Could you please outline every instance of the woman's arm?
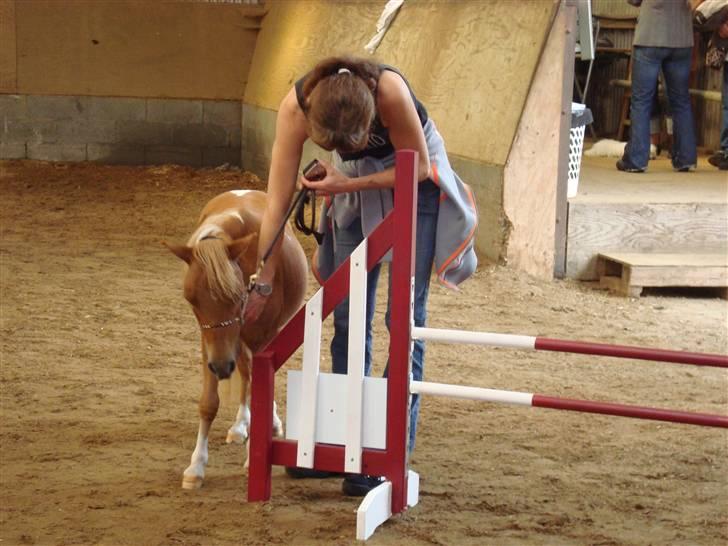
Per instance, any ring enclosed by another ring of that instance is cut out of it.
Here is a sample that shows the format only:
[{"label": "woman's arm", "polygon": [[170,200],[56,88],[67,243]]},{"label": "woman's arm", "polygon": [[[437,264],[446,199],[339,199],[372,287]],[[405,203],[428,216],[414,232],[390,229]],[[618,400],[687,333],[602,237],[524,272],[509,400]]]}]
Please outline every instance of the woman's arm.
[{"label": "woman's arm", "polygon": [[[384,126],[388,128],[390,139],[395,149],[413,149],[419,151],[418,182],[431,177],[429,157],[424,132],[411,94],[403,78],[394,72],[387,70],[382,73],[378,84],[377,105],[379,117]],[[318,182],[300,181],[306,186],[316,190],[320,194],[329,194],[393,187],[395,178],[395,171],[394,167],[364,177],[348,178],[335,169],[328,162],[322,162],[327,170],[327,177]]]},{"label": "woman's arm", "polygon": [[[268,249],[281,224],[287,220],[285,216],[295,190],[298,169],[301,159],[303,144],[307,138],[305,117],[298,104],[294,88],[281,101],[276,122],[276,130],[267,189],[267,203],[261,222],[258,244],[258,264]],[[272,285],[279,258],[282,237],[279,237],[273,249],[257,279],[258,282]],[[245,320],[255,321],[265,305],[265,298],[253,290],[246,305]]]}]

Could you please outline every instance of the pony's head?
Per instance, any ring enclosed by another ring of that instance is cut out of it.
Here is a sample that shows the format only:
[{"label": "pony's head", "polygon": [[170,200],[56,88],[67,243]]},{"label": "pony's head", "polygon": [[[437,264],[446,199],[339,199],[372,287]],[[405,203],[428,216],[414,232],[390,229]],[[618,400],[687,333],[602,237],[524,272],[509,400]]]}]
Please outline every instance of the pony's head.
[{"label": "pony's head", "polygon": [[228,379],[234,370],[236,360],[242,350],[240,338],[243,308],[247,294],[246,286],[249,275],[254,270],[257,252],[257,234],[252,234],[243,238],[231,241],[216,236],[203,238],[190,246],[164,245],[188,265],[184,279],[184,297],[190,304],[201,328],[203,357],[210,371],[219,379]]}]

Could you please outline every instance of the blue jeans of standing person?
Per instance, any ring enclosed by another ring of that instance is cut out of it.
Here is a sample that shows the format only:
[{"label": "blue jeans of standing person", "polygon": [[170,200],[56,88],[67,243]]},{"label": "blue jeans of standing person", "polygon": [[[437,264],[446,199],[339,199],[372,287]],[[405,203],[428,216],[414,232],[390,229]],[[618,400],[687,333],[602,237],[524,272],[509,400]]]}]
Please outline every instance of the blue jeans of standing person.
[{"label": "blue jeans of standing person", "polygon": [[[415,326],[424,327],[431,272],[434,258],[440,192],[438,187],[431,181],[427,180],[418,185],[417,226],[415,246],[415,274],[414,319]],[[346,374],[348,369],[348,360],[349,297],[334,309],[334,336],[331,343],[332,369],[334,373]],[[370,375],[372,360],[372,321],[375,313],[377,284],[382,264],[378,264],[368,275],[367,284],[365,360],[365,374]],[[363,239],[361,223],[357,218],[347,229],[335,228],[335,262],[336,268],[345,261]],[[414,380],[419,381],[423,379],[424,355],[425,349],[423,340],[415,340],[412,358],[412,374]],[[409,452],[414,448],[419,407],[419,395],[413,395],[411,400],[409,434]],[[391,277],[390,273],[387,309],[385,319],[386,326],[390,331]]]},{"label": "blue jeans of standing person", "polygon": [[728,63],[724,63],[723,68],[722,106],[722,128],[720,136],[720,144],[721,150],[726,157],[728,157]]},{"label": "blue jeans of standing person", "polygon": [[696,165],[697,159],[696,140],[692,110],[689,93],[689,77],[691,65],[692,48],[675,48],[635,46],[633,54],[630,139],[625,149],[623,160],[629,167],[645,169],[648,163],[650,146],[650,117],[660,69],[664,76],[673,124],[672,165],[677,169]]}]

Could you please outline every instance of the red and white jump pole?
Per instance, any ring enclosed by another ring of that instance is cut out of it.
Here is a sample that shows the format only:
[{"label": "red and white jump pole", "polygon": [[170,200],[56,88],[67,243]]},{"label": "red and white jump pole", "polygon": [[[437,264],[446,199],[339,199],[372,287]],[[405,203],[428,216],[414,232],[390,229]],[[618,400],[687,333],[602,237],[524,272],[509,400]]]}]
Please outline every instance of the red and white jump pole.
[{"label": "red and white jump pole", "polygon": [[446,384],[412,381],[410,391],[414,394],[425,394],[489,402],[504,403],[535,407],[636,418],[646,420],[653,420],[712,427],[728,428],[728,416],[660,409],[654,408],[594,401],[562,398],[530,393],[459,386]]},{"label": "red and white jump pole", "polygon": [[643,360],[728,368],[728,356],[724,355],[648,348],[643,347],[618,345],[508,334],[413,327],[412,332],[413,339],[417,339],[451,343],[476,344],[497,347],[585,354]]}]

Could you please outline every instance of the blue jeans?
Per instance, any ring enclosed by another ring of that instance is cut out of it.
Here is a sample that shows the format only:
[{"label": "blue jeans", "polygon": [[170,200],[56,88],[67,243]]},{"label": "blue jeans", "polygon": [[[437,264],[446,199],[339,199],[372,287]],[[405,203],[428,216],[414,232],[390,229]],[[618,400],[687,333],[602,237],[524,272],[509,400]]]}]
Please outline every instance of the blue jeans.
[{"label": "blue jeans", "polygon": [[722,128],[720,136],[720,146],[723,153],[728,155],[728,65],[724,62],[723,71],[722,104]]},{"label": "blue jeans", "polygon": [[[425,327],[426,311],[430,279],[434,256],[440,193],[439,188],[430,180],[419,183],[418,194],[415,269],[414,322],[417,327]],[[332,369],[333,373],[346,374],[348,369],[347,356],[348,352],[349,300],[348,297],[334,309],[334,336],[331,343]],[[367,284],[365,360],[365,374],[370,375],[372,360],[372,321],[375,313],[377,284],[382,264],[378,264],[368,275]],[[343,263],[363,239],[360,221],[356,220],[348,228],[342,229],[334,226],[336,245],[334,250],[336,267]],[[412,374],[414,380],[419,381],[423,379],[424,355],[425,349],[423,340],[415,340],[412,358]],[[419,407],[419,395],[413,395],[410,408],[409,447],[410,452],[414,448]],[[390,274],[388,296],[388,303],[385,318],[386,328],[390,330],[391,275]],[[387,369],[383,375],[387,377]]]},{"label": "blue jeans", "polygon": [[633,55],[630,139],[626,147],[623,159],[629,166],[643,169],[647,167],[650,144],[650,115],[657,86],[659,72],[662,69],[667,89],[667,94],[673,121],[673,134],[672,165],[678,168],[697,164],[697,154],[694,124],[689,92],[689,77],[691,64],[692,48],[675,48],[635,46]]}]

